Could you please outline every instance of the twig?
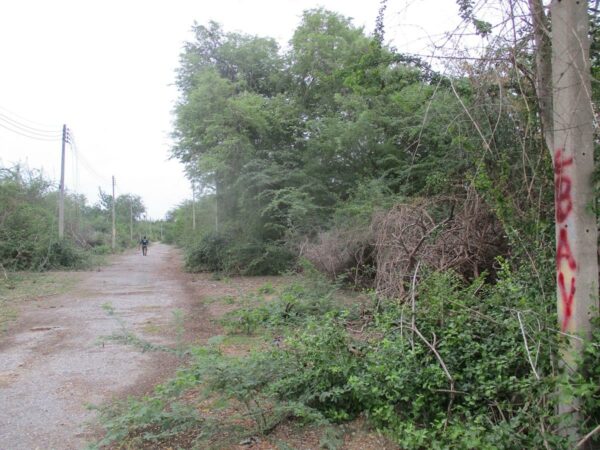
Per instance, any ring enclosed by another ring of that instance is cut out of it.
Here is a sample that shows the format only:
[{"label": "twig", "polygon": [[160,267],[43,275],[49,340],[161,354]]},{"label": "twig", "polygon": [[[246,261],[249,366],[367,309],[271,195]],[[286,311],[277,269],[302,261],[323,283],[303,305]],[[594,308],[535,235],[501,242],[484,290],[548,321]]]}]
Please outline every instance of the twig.
[{"label": "twig", "polygon": [[416,327],[416,300],[415,302],[416,296],[416,279],[418,271],[420,265],[420,261],[418,261],[415,270],[412,280],[411,287],[411,300],[412,316],[411,323],[413,331],[412,344],[412,349],[414,352],[414,334]]},{"label": "twig", "polygon": [[452,406],[454,401],[455,395],[455,389],[454,380],[441,356],[435,348],[421,333],[416,326],[412,329],[418,336],[430,349],[434,354],[438,360],[450,383],[450,390],[449,388],[450,395],[450,399],[447,410],[447,416],[445,426],[446,427],[449,421]]},{"label": "twig", "polygon": [[599,425],[595,428],[585,436],[578,442],[575,448],[582,448],[583,445],[595,434],[600,431],[600,425]]},{"label": "twig", "polygon": [[524,343],[525,348],[528,360],[535,376],[538,381],[540,380],[540,377],[536,369],[532,359],[527,340],[526,335],[520,313],[521,312],[517,311],[517,315],[520,326],[521,332],[523,337]]},{"label": "twig", "polygon": [[417,335],[430,349],[434,354],[438,360],[451,385],[450,391],[454,391],[454,382],[453,378],[448,369],[444,361],[439,353],[435,348],[422,334],[416,326],[412,329]]},{"label": "twig", "polygon": [[540,429],[542,433],[543,443],[544,441],[544,446],[546,449],[547,450],[551,450],[551,449],[547,440],[545,436],[546,432],[545,427],[543,421],[543,419],[541,419],[540,422]]}]

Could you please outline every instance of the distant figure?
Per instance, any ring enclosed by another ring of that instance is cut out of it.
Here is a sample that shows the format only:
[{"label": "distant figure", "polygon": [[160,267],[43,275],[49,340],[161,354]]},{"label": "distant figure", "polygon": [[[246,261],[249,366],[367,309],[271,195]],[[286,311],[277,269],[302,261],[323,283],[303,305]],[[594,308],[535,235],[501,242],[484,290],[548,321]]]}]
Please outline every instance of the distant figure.
[{"label": "distant figure", "polygon": [[143,236],[143,237],[140,242],[142,249],[143,256],[147,256],[147,252],[149,241],[146,236]]}]

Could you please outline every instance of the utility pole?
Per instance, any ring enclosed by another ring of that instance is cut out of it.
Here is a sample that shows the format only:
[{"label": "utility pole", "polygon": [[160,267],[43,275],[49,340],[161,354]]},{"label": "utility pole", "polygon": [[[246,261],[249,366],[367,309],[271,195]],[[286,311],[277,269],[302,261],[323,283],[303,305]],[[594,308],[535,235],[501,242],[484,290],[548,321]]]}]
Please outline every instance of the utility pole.
[{"label": "utility pole", "polygon": [[131,196],[130,199],[130,241],[133,241],[133,202]]},{"label": "utility pole", "polygon": [[196,228],[196,220],[195,201],[195,184],[196,183],[192,182],[192,228],[195,232]]},{"label": "utility pole", "polygon": [[64,207],[65,185],[65,150],[66,142],[68,142],[68,130],[66,124],[64,124],[62,129],[61,150],[61,172],[59,190],[59,206],[58,229],[58,236],[61,241],[64,237]]},{"label": "utility pole", "polygon": [[112,250],[115,251],[116,247],[116,227],[115,206],[115,178],[116,177],[112,176]]},{"label": "utility pole", "polygon": [[160,238],[161,242],[162,242],[164,238],[163,233],[163,222],[161,219],[160,226]]},{"label": "utility pole", "polygon": [[[551,4],[552,30],[553,132],[554,141],[553,158],[555,185],[557,300],[559,325],[562,332],[575,337],[569,339],[562,357],[568,370],[575,370],[583,345],[591,336],[591,318],[597,313],[598,297],[597,233],[595,215],[589,210],[589,205],[593,204],[592,175],[594,169],[593,116],[591,97],[587,2],[553,0]],[[562,398],[559,403],[559,415],[575,415],[575,423],[581,423],[577,400],[571,401]],[[577,438],[576,432],[573,428],[568,433]]]},{"label": "utility pole", "polygon": [[218,184],[216,180],[215,183],[215,231],[217,234],[219,230],[218,207]]}]

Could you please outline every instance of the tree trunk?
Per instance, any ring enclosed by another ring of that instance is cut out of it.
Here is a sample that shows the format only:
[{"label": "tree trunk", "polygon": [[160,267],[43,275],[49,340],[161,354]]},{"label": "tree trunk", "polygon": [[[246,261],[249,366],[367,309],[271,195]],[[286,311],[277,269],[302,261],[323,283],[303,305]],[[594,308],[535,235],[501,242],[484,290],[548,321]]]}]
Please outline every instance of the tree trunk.
[{"label": "tree trunk", "polygon": [[554,148],[553,137],[553,106],[552,83],[552,47],[549,29],[549,21],[544,11],[542,0],[529,0],[529,4],[533,27],[533,34],[535,43],[536,71],[536,79],[535,88],[540,110],[540,116],[542,127],[542,132],[548,149],[552,152]]}]

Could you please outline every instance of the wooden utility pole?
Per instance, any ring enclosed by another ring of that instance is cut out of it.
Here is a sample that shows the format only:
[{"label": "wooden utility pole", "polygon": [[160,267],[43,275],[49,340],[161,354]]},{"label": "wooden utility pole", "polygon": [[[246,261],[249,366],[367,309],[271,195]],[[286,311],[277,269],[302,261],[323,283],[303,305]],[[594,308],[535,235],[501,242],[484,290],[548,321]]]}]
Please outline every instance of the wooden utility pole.
[{"label": "wooden utility pole", "polygon": [[195,230],[196,230],[196,220],[195,201],[195,183],[192,182],[192,229]]},{"label": "wooden utility pole", "polygon": [[219,214],[218,205],[218,183],[219,182],[215,181],[215,232],[218,233],[219,229],[219,223],[218,212]]},{"label": "wooden utility pole", "polygon": [[[570,338],[563,355],[564,361],[570,371],[576,369],[576,360],[581,354],[583,343],[591,337],[591,317],[597,313],[598,298],[597,232],[595,214],[589,210],[594,198],[592,190],[592,174],[594,169],[593,116],[591,97],[587,1],[553,0],[551,4],[552,30],[553,154],[555,185],[557,292],[559,326],[562,332],[578,338]],[[560,403],[559,414],[577,414],[578,406],[576,402],[567,402],[563,399]]]},{"label": "wooden utility pole", "polygon": [[112,176],[112,250],[114,251],[116,248],[116,224],[115,205],[116,201],[115,200],[115,178],[116,177]]},{"label": "wooden utility pole", "polygon": [[133,241],[133,201],[131,197],[130,198],[130,241]]},{"label": "wooden utility pole", "polygon": [[65,186],[65,147],[68,140],[67,129],[66,125],[63,125],[62,131],[61,150],[61,170],[59,190],[58,233],[59,238],[61,241],[64,237],[64,208]]}]

